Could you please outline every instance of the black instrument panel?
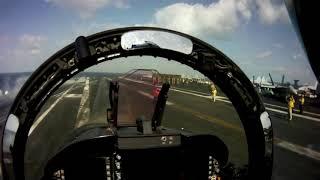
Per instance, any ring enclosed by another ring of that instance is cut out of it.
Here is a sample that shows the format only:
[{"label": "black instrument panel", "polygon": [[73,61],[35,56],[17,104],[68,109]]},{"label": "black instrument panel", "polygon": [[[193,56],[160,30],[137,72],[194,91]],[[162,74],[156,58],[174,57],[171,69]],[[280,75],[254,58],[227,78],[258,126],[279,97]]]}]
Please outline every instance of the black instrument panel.
[{"label": "black instrument panel", "polygon": [[181,134],[175,131],[165,129],[161,132],[156,133],[156,132],[148,134],[144,134],[137,131],[135,127],[127,127],[125,128],[119,128],[117,131],[117,148],[120,150],[126,150],[133,149],[131,150],[140,149],[158,148],[177,147],[181,145]]},{"label": "black instrument panel", "polygon": [[78,141],[74,144],[67,146],[49,161],[46,168],[44,179],[49,179],[56,178],[57,172],[63,171],[64,179],[80,179],[84,178],[95,179],[108,179],[112,180],[117,179],[207,179],[217,174],[220,166],[223,167],[226,163],[228,159],[228,150],[224,143],[218,138],[212,135],[197,135],[187,134],[177,131],[165,130],[152,134],[145,135],[137,132],[130,128],[118,130],[118,134],[114,136],[101,136],[94,138]]},{"label": "black instrument panel", "polygon": [[139,149],[158,148],[173,147],[180,146],[181,144],[181,137],[178,135],[163,135],[159,136],[146,136],[138,137],[140,136],[132,137],[118,137],[118,147],[120,150],[127,149]]}]

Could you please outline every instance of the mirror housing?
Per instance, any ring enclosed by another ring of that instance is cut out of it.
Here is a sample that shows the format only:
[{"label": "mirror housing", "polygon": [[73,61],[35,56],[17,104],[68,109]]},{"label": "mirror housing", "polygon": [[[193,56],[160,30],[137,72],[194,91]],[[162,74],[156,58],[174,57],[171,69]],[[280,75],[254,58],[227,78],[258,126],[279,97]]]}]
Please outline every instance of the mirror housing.
[{"label": "mirror housing", "polygon": [[157,48],[167,49],[179,52],[186,54],[190,54],[191,53],[193,48],[193,44],[191,40],[186,38],[179,35],[161,31],[145,30],[138,30],[136,31],[131,31],[123,34],[121,38],[121,45],[124,50],[150,49],[159,49]]}]

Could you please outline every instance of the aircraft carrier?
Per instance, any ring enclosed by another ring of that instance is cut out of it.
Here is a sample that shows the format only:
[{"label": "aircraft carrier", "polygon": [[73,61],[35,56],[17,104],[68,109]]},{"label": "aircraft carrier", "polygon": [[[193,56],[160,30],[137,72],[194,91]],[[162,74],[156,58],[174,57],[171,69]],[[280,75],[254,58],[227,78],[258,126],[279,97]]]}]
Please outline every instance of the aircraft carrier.
[{"label": "aircraft carrier", "polygon": [[[40,174],[34,174],[37,170],[43,166],[43,162],[47,160],[66,142],[69,135],[75,133],[75,129],[92,125],[105,125],[107,122],[106,113],[106,109],[110,106],[108,98],[109,82],[116,76],[108,75],[98,75],[88,74],[85,76],[79,76],[68,81],[59,88],[43,107],[29,133],[26,156],[26,167],[29,171],[28,177],[31,179]],[[223,140],[229,148],[230,154],[229,161],[235,163],[238,167],[247,163],[248,155],[245,135],[239,118],[231,102],[219,90],[216,102],[212,101],[209,92],[205,90],[188,88],[188,86],[179,86],[172,85],[170,89],[162,125],[167,127],[174,128],[180,128],[196,132],[203,132],[215,134]],[[303,115],[299,114],[295,108],[292,122],[288,124],[287,117],[287,111],[286,104],[266,97],[264,100],[267,110],[271,117],[274,129],[275,144],[274,165],[273,179],[318,179],[320,176],[320,144],[319,140],[320,134],[320,107],[306,107]],[[128,84],[120,85],[121,90],[120,95],[119,106],[121,106],[119,119],[124,119],[123,123],[135,123],[136,117],[144,112],[150,112],[153,104],[154,98],[149,89],[140,87],[139,82],[136,82],[136,86],[132,84],[128,88]],[[6,101],[1,107],[1,121],[3,122],[9,109],[11,101]],[[149,118],[147,114],[144,118]]]}]

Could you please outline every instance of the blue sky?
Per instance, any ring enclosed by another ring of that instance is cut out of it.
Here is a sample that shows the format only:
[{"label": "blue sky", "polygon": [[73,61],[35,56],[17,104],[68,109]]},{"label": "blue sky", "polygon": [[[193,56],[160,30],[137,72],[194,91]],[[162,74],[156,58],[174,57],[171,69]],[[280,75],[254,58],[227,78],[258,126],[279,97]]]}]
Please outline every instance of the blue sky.
[{"label": "blue sky", "polygon": [[0,1],[0,72],[10,72],[33,71],[44,61],[55,52],[74,40],[79,35],[87,35],[112,28],[136,25],[143,25],[163,27],[180,31],[193,35],[213,45],[222,51],[239,65],[249,77],[256,76],[266,76],[269,72],[273,74],[275,80],[280,80],[282,73],[286,75],[287,80],[300,79],[302,84],[307,83],[312,84],[316,81],[307,59],[289,19],[283,2],[279,0],[226,0],[178,1],[164,0],[160,1],[134,0],[35,0],[22,1],[11,0],[11,1]]}]

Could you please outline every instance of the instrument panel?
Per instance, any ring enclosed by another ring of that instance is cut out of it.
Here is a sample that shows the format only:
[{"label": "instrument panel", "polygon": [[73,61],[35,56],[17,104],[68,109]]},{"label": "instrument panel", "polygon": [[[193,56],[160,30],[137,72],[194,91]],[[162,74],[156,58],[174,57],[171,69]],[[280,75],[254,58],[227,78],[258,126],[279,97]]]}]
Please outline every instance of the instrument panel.
[{"label": "instrument panel", "polygon": [[118,147],[120,150],[129,149],[136,149],[155,148],[175,147],[181,145],[181,136],[179,135],[153,135],[151,136],[145,136],[125,137],[118,137]]},{"label": "instrument panel", "polygon": [[[217,179],[228,158],[228,152],[227,148],[221,140],[215,136],[211,135],[195,135],[193,134],[187,135],[177,131],[166,130],[149,134],[143,134],[138,132],[133,128],[127,128],[123,129],[118,129],[116,136],[99,137],[80,141],[68,147],[54,157],[47,166],[47,175],[52,176],[57,179],[105,179],[111,180],[132,179],[151,179],[155,180],[159,179],[181,179],[185,180],[192,179]],[[63,178],[57,176],[63,174]]]}]

